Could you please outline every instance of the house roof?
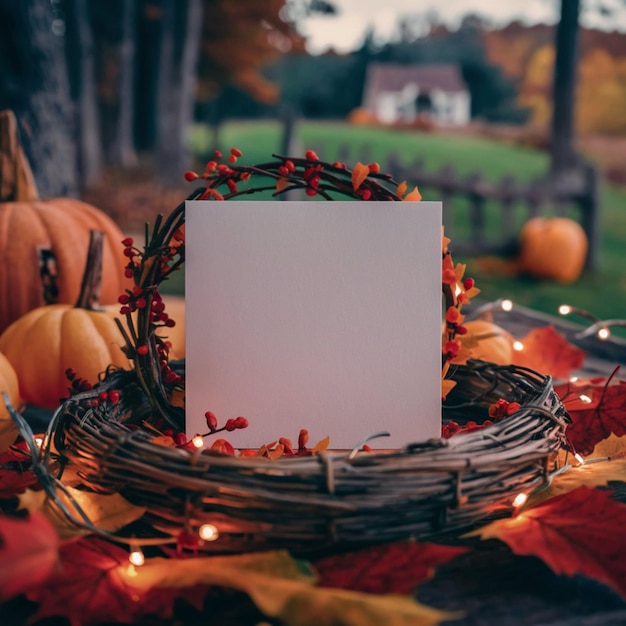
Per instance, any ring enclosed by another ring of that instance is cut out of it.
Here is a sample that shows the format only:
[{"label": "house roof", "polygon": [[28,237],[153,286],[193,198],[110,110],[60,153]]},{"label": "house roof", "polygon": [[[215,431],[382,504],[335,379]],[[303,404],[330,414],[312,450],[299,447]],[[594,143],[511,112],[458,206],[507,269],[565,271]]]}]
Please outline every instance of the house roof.
[{"label": "house roof", "polygon": [[366,108],[373,107],[376,95],[382,92],[397,92],[402,90],[407,84],[414,83],[422,90],[428,91],[438,89],[449,93],[466,92],[467,88],[458,66],[453,64],[406,64],[384,63],[370,63],[367,69],[364,94],[364,104]]}]

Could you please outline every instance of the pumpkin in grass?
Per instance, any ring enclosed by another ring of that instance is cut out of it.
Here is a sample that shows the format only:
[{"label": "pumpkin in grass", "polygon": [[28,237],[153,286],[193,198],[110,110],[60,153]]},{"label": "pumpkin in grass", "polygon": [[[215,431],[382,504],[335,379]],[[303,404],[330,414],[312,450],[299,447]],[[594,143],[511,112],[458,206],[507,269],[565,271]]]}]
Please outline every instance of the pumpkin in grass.
[{"label": "pumpkin in grass", "polygon": [[536,217],[527,221],[520,232],[520,246],[519,267],[521,271],[538,278],[554,280],[564,283],[570,283],[576,281],[580,276],[584,267],[588,248],[588,241],[585,231],[579,223],[569,218],[563,217]]},{"label": "pumpkin in grass", "polygon": [[514,339],[507,331],[494,323],[486,320],[478,319],[465,322],[463,325],[467,330],[466,334],[461,336],[462,345],[469,350],[469,356],[474,359],[478,359],[491,362],[500,365],[507,365],[511,364],[513,357],[513,347]]},{"label": "pumpkin in grass", "polygon": [[87,264],[77,305],[54,304],[33,309],[11,324],[0,336],[0,351],[5,355],[17,374],[22,400],[41,408],[54,409],[58,407],[60,399],[67,396],[69,383],[66,376],[66,370],[73,369],[79,377],[91,383],[97,382],[99,375],[111,365],[130,368],[129,361],[122,350],[125,343],[115,319],[119,306],[100,309],[98,293],[101,263],[103,232],[94,230],[90,240]]},{"label": "pumpkin in grass", "polygon": [[5,451],[8,447],[14,443],[18,436],[18,430],[9,414],[4,401],[3,393],[7,393],[12,406],[16,409],[20,402],[18,381],[16,373],[12,366],[6,357],[0,353],[0,453]]},{"label": "pumpkin in grass", "polygon": [[71,304],[78,299],[83,266],[76,259],[84,259],[87,251],[90,230],[95,229],[105,232],[101,297],[103,303],[113,304],[128,283],[124,276],[126,261],[120,243],[125,236],[112,219],[95,207],[72,198],[39,199],[30,167],[19,144],[15,118],[11,111],[0,111],[0,332],[26,312],[46,304],[57,303]]}]

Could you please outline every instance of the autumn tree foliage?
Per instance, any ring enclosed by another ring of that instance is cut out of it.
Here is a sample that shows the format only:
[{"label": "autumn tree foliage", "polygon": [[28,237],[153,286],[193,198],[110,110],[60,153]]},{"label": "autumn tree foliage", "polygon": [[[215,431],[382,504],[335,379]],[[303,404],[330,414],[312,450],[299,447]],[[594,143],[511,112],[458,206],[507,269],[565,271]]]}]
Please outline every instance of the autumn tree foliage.
[{"label": "autumn tree foliage", "polygon": [[[582,28],[580,35],[578,78],[576,97],[576,125],[578,133],[626,134],[626,120],[621,112],[626,108],[626,41],[622,33]],[[483,30],[482,37],[488,59],[500,66],[505,73],[519,83],[519,103],[531,111],[531,124],[544,128],[549,125],[552,113],[552,87],[555,55],[553,42],[554,36],[553,27],[545,25],[525,26],[517,21],[499,30]]]}]

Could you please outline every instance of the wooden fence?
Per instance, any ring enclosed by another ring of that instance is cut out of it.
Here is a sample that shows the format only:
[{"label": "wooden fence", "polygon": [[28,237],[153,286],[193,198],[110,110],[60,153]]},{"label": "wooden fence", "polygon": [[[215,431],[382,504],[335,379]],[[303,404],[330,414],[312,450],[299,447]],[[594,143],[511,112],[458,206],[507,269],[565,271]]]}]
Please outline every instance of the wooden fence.
[{"label": "wooden fence", "polygon": [[[417,185],[424,198],[443,201],[443,217],[446,233],[453,239],[455,253],[463,255],[512,254],[516,251],[521,225],[530,218],[543,215],[567,215],[577,220],[586,232],[589,243],[586,266],[591,269],[597,268],[599,239],[599,179],[597,171],[590,164],[581,164],[577,170],[557,178],[548,176],[528,183],[521,183],[512,175],[506,176],[496,183],[490,182],[480,172],[460,177],[450,165],[434,172],[428,169],[425,161],[420,159],[408,164],[392,154],[380,163],[382,171],[392,174],[395,179]],[[356,160],[346,145],[339,150],[338,159],[348,162]],[[365,147],[358,154],[357,160],[368,162],[372,160],[369,148]]]}]

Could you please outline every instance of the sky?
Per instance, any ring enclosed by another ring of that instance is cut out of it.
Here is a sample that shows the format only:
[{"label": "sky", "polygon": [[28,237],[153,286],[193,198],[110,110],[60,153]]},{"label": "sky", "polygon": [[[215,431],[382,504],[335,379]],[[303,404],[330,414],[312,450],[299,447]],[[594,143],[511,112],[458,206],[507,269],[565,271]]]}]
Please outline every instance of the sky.
[{"label": "sky", "polygon": [[[463,15],[472,12],[484,14],[497,25],[503,25],[517,18],[529,24],[540,22],[555,24],[561,3],[556,0],[331,0],[339,11],[340,15],[312,17],[305,19],[301,31],[308,36],[307,49],[314,54],[319,54],[331,47],[340,52],[348,52],[359,47],[363,40],[364,34],[370,25],[374,25],[376,35],[384,42],[392,37],[399,17],[436,11],[441,19],[453,26],[458,24]],[[597,14],[583,13],[581,20],[586,26],[603,26]],[[604,23],[605,27],[614,27],[620,24]]]}]

